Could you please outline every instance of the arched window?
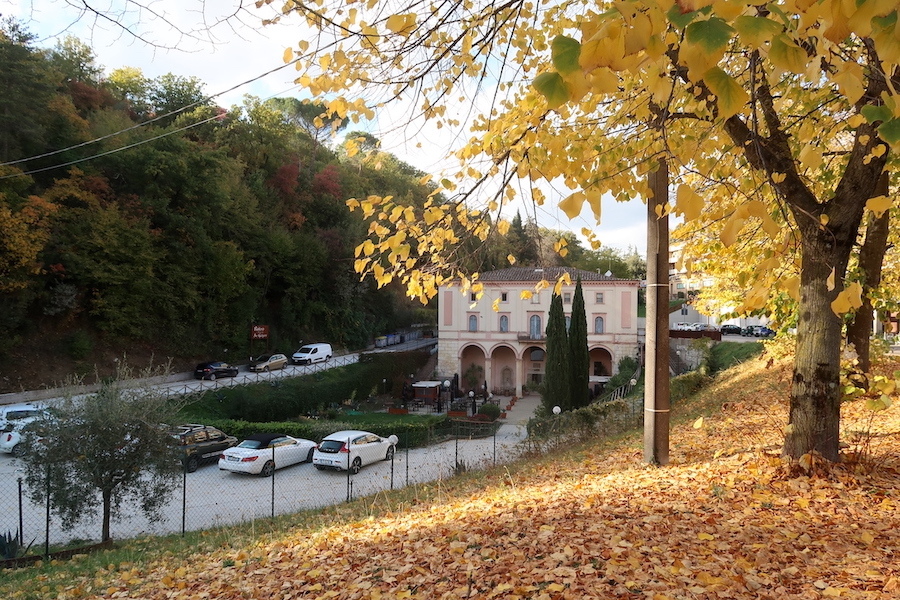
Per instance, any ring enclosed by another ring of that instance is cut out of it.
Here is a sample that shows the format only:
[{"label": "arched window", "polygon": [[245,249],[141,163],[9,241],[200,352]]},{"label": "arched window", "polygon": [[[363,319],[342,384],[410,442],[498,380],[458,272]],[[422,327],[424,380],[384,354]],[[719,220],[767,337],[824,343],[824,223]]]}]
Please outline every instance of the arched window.
[{"label": "arched window", "polygon": [[478,319],[477,315],[470,315],[468,319],[468,332],[478,332]]},{"label": "arched window", "polygon": [[529,331],[530,339],[542,339],[543,329],[541,325],[541,317],[538,315],[531,315],[529,322]]},{"label": "arched window", "polygon": [[604,322],[603,317],[597,316],[599,317],[595,317],[594,326],[594,333],[599,334],[604,333]]},{"label": "arched window", "polygon": [[499,321],[499,328],[500,332],[509,332],[509,317],[506,315],[501,315]]}]

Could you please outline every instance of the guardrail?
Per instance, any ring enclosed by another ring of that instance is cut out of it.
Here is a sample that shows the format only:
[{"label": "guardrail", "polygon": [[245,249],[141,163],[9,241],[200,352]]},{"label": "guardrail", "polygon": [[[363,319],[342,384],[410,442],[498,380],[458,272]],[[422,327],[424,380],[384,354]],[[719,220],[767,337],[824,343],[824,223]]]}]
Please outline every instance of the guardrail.
[{"label": "guardrail", "polygon": [[212,381],[206,380],[189,380],[166,384],[158,386],[167,397],[198,394],[227,387],[232,387],[257,384],[263,382],[276,382],[283,379],[307,375],[328,369],[357,363],[359,359],[359,353],[333,357],[325,362],[317,363],[310,365],[287,365],[283,368],[275,371],[259,372],[242,371],[234,378],[218,378]]}]

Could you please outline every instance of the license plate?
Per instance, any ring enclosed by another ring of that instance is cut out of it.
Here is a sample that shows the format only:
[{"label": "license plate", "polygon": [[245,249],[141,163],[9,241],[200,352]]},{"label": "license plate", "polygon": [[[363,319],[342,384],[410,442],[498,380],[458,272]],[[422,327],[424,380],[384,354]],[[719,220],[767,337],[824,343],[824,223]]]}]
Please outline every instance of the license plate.
[{"label": "license plate", "polygon": [[226,460],[230,462],[238,462],[239,460],[239,458],[232,456],[226,456]]}]

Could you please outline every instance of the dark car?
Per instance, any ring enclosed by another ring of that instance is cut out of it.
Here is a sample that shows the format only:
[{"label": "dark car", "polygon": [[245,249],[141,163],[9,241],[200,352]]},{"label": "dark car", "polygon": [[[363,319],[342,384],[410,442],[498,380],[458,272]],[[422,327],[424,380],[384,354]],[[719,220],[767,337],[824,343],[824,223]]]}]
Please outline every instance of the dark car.
[{"label": "dark car", "polygon": [[754,333],[755,337],[761,337],[770,338],[775,336],[777,332],[765,326],[761,326],[756,329]]},{"label": "dark car", "polygon": [[742,329],[740,326],[732,324],[723,324],[720,330],[723,335],[741,335]]},{"label": "dark car", "polygon": [[172,434],[179,443],[181,451],[181,460],[185,470],[193,473],[202,463],[217,461],[223,451],[237,444],[237,438],[229,435],[214,427],[197,424],[188,424],[176,428]]},{"label": "dark car", "polygon": [[235,377],[238,373],[238,367],[234,366],[222,361],[216,361],[198,364],[194,373],[196,379],[205,379],[214,381],[218,377]]}]

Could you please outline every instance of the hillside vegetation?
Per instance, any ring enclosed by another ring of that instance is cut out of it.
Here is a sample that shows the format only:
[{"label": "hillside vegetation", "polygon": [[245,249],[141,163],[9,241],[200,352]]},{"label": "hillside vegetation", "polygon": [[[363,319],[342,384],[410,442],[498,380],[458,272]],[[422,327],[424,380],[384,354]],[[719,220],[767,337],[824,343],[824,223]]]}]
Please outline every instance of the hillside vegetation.
[{"label": "hillside vegetation", "polygon": [[[815,460],[803,466],[783,462],[779,455],[790,374],[789,365],[753,360],[724,372],[700,394],[675,406],[670,465],[660,468],[643,464],[640,433],[613,440],[588,440],[571,450],[497,469],[386,494],[253,528],[201,536],[193,545],[212,549],[192,554],[181,541],[135,540],[115,554],[84,557],[68,565],[36,567],[11,574],[0,590],[6,598],[442,598],[571,599],[582,598],[646,598],[654,600],[685,598],[895,598],[900,590],[900,414],[896,408],[873,415],[860,400],[844,408],[845,463],[830,467]],[[892,371],[898,364],[884,363],[881,368]]]}]

